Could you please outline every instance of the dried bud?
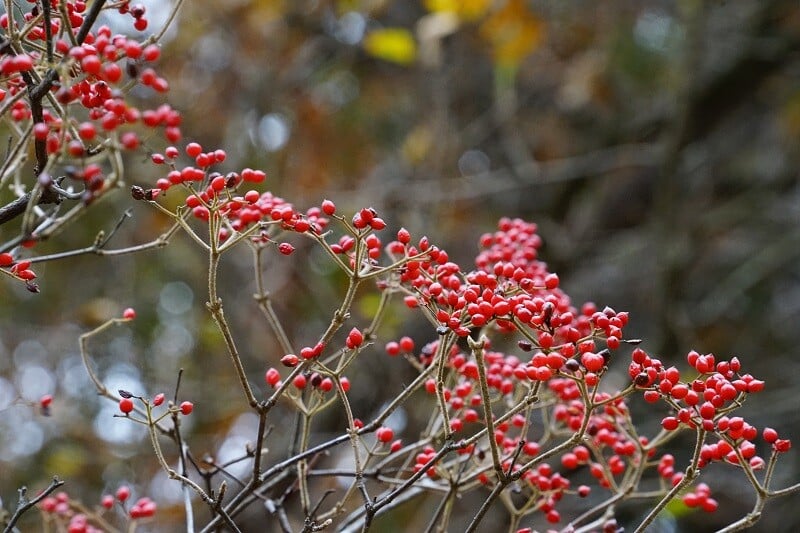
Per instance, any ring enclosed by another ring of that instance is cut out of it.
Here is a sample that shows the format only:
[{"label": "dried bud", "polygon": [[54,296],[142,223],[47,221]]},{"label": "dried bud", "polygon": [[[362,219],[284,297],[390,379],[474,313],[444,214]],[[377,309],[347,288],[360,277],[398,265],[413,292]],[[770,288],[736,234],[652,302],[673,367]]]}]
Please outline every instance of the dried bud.
[{"label": "dried bud", "polygon": [[131,188],[131,195],[134,200],[140,201],[145,199],[145,192],[143,188],[139,186],[135,185],[134,184]]}]

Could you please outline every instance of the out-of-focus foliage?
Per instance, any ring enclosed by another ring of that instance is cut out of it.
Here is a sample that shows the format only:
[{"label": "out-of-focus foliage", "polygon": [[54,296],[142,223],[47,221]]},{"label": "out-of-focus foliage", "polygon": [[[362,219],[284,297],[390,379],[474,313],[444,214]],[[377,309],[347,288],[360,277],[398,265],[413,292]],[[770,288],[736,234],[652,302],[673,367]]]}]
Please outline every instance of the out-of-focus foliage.
[{"label": "out-of-focus foliage", "polygon": [[[171,82],[170,102],[184,114],[183,131],[207,147],[225,147],[231,168],[267,168],[271,189],[305,208],[330,196],[342,210],[370,203],[394,226],[429,232],[461,261],[474,255],[474,238],[502,214],[537,220],[546,241],[544,254],[575,298],[608,302],[632,312],[631,331],[648,340],[647,348],[667,363],[692,347],[746,360],[769,385],[753,423],[782,426],[797,440],[800,280],[800,5],[790,0],[591,2],[484,0],[261,2],[193,0],[185,5],[165,45],[160,69]],[[109,332],[95,350],[100,372],[115,384],[151,394],[173,388],[177,368],[186,368],[183,389],[197,400],[195,425],[186,428],[195,446],[222,460],[249,438],[252,422],[237,416],[226,360],[203,309],[204,258],[180,239],[159,252],[109,259],[82,256],[42,267],[42,295],[4,284],[0,290],[0,494],[8,499],[20,484],[90,472],[70,481],[70,491],[90,498],[123,482],[146,483],[157,470],[139,429],[111,418],[114,407],[95,400],[77,354],[77,335],[130,304],[140,313],[134,326]],[[337,295],[322,261],[309,254],[302,274],[272,263],[268,281],[282,313],[304,318],[288,326],[300,343],[314,338],[320,309],[329,313]],[[283,355],[254,311],[251,266],[244,255],[224,265],[223,295],[254,381]],[[131,198],[123,192],[55,242],[43,243],[36,253],[86,246],[99,230],[111,228]],[[698,532],[729,521],[723,509],[750,507],[720,469],[720,516],[674,515],[680,526]],[[166,228],[145,206],[137,205],[117,238],[120,245],[153,239]],[[771,531],[792,531],[800,527],[789,499],[777,502],[758,527]],[[392,391],[370,389],[354,376],[354,397],[377,409]],[[402,379],[402,370],[378,358],[362,370],[373,379]],[[155,170],[141,158],[130,159],[129,181],[152,184]],[[177,503],[177,491],[157,473],[149,496]],[[43,419],[29,403],[43,393],[54,393],[53,417]],[[392,326],[407,328],[400,310]]]}]

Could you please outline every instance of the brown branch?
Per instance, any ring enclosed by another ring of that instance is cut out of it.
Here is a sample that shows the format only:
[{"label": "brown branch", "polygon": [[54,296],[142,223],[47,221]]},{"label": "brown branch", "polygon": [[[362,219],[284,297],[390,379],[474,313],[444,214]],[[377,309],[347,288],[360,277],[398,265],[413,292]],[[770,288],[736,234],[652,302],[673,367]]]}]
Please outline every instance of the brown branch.
[{"label": "brown branch", "polygon": [[2,533],[9,533],[15,530],[15,525],[17,522],[26,511],[33,507],[46,497],[56,489],[66,483],[54,476],[50,485],[34,498],[30,501],[27,497],[27,488],[23,486],[19,490],[19,501],[18,506],[11,518],[4,529]]}]

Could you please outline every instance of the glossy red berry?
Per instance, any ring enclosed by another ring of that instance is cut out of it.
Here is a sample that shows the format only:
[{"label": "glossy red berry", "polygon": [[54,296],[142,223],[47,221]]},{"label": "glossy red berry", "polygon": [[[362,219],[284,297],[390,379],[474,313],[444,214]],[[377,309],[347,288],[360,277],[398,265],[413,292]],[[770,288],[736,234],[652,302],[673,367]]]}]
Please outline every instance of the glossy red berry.
[{"label": "glossy red berry", "polygon": [[154,406],[158,406],[162,405],[165,399],[165,395],[163,393],[159,393],[154,397],[152,402]]},{"label": "glossy red berry", "polygon": [[267,384],[274,387],[281,379],[280,373],[277,369],[273,368],[269,368],[266,372],[265,376],[265,380]]},{"label": "glossy red berry", "polygon": [[123,318],[127,320],[132,320],[136,318],[136,313],[134,309],[132,308],[126,308],[123,312]]},{"label": "glossy red berry", "polygon": [[400,350],[406,353],[410,353],[414,351],[414,340],[407,336],[405,336],[400,339],[399,344]]},{"label": "glossy red berry", "polygon": [[336,208],[335,203],[327,199],[322,202],[321,207],[322,211],[328,216],[332,215],[336,212]]},{"label": "glossy red berry", "polygon": [[186,145],[185,151],[188,156],[192,158],[196,158],[202,151],[202,146],[198,143],[192,142]]},{"label": "glossy red berry", "polygon": [[394,437],[393,429],[383,426],[376,430],[376,435],[377,439],[381,442],[386,443],[390,442]]},{"label": "glossy red berry", "polygon": [[352,328],[347,337],[346,342],[346,346],[351,349],[361,346],[363,342],[364,338],[363,333],[356,328]]},{"label": "glossy red berry", "polygon": [[117,500],[123,503],[128,500],[131,494],[130,488],[124,485],[118,488],[115,494]]},{"label": "glossy red berry", "polygon": [[299,358],[294,354],[287,354],[281,358],[281,362],[283,365],[291,368],[296,366],[299,362]]},{"label": "glossy red berry", "polygon": [[157,45],[153,44],[153,45],[146,46],[142,52],[143,58],[145,61],[152,62],[157,60],[160,56],[160,49]]},{"label": "glossy red berry", "polygon": [[307,383],[307,379],[305,375],[301,374],[299,374],[294,378],[293,383],[295,387],[299,389],[303,389],[306,387]]},{"label": "glossy red berry", "polygon": [[134,407],[133,399],[129,398],[122,398],[119,402],[119,408],[122,413],[127,414],[133,411]]},{"label": "glossy red berry", "polygon": [[672,431],[678,428],[680,424],[679,420],[674,417],[666,417],[662,420],[661,424],[664,429],[668,431]]},{"label": "glossy red berry", "polygon": [[189,401],[185,401],[180,404],[179,408],[181,413],[186,416],[187,415],[191,414],[193,410],[193,403]]},{"label": "glossy red berry", "polygon": [[106,509],[110,509],[113,507],[114,503],[114,497],[110,495],[104,495],[101,500],[101,506]]},{"label": "glossy red berry", "polygon": [[768,427],[764,429],[762,434],[765,441],[770,444],[776,442],[778,438],[778,434],[776,430]]}]

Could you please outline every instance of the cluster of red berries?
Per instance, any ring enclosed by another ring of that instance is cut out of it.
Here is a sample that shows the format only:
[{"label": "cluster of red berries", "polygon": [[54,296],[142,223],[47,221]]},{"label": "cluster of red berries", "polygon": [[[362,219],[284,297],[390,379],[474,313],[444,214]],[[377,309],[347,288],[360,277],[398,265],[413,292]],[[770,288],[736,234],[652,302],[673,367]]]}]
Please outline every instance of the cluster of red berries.
[{"label": "cluster of red berries", "polygon": [[[113,496],[108,494],[101,498],[98,514],[90,511],[78,501],[73,501],[67,493],[62,491],[53,496],[46,497],[39,504],[39,509],[59,525],[59,529],[71,533],[99,533],[105,530],[101,526],[108,523],[100,519],[104,511],[112,510],[117,503],[122,509],[126,509],[126,504],[132,494],[129,486],[123,485],[118,488]],[[126,512],[127,516],[132,520],[147,518],[154,516],[157,510],[157,505],[149,497],[140,497]]]},{"label": "cluster of red berries", "polygon": [[[0,61],[0,73],[3,77],[0,89],[0,100],[13,99],[2,107],[12,120],[30,128],[30,136],[22,138],[20,142],[35,141],[40,165],[43,154],[58,158],[59,175],[84,182],[83,202],[89,204],[106,189],[108,182],[102,158],[92,157],[102,153],[112,146],[135,151],[142,144],[138,127],[163,128],[163,135],[170,143],[180,140],[180,115],[166,104],[152,110],[140,110],[128,102],[127,90],[132,81],[161,92],[168,91],[167,81],[157,75],[151,65],[161,57],[158,45],[121,34],[113,34],[107,25],[88,32],[82,27],[86,13],[86,1],[49,1],[50,17],[40,16],[41,3],[24,13],[20,21],[4,13],[0,18],[0,28],[13,29],[21,39],[20,50],[5,48]],[[135,28],[142,30],[147,26],[144,6],[123,1],[115,4],[120,13],[132,15]],[[54,178],[41,174],[40,185],[48,187]],[[40,43],[50,35],[53,40],[46,48]],[[42,93],[41,89],[49,89],[47,98],[32,95]],[[50,28],[43,27],[49,18]],[[39,112],[34,118],[34,106]]]},{"label": "cluster of red berries", "polygon": [[[118,403],[119,410],[125,415],[127,416],[135,409],[134,399],[137,399],[143,402],[147,401],[142,398],[135,396],[129,392],[120,389],[119,393],[121,397]],[[181,413],[182,415],[187,416],[193,412],[194,404],[189,401],[183,401],[175,408],[170,401],[168,406],[170,410],[174,410]],[[157,407],[163,404],[165,400],[165,396],[162,392],[152,398],[151,405]]]},{"label": "cluster of red berries", "polygon": [[31,262],[28,260],[22,260],[16,261],[10,253],[4,252],[0,254],[0,268],[8,268],[7,272],[8,272],[18,279],[26,282],[30,282],[37,277],[35,273],[31,268]]},{"label": "cluster of red berries", "polygon": [[[681,373],[675,366],[665,367],[658,359],[652,358],[642,349],[636,348],[632,353],[632,361],[629,367],[629,374],[634,384],[643,389],[645,401],[652,403],[664,399],[675,411],[662,419],[661,426],[668,431],[674,431],[683,426],[702,429],[708,432],[717,432],[720,436],[718,442],[703,445],[698,466],[702,467],[713,461],[725,461],[732,464],[739,464],[741,459],[746,460],[751,468],[758,469],[764,467],[764,460],[756,454],[755,440],[759,431],[739,416],[727,416],[729,412],[741,404],[746,395],[762,391],[765,383],[749,374],[741,372],[741,364],[738,358],[718,361],[713,354],[702,355],[694,351],[688,352],[687,361],[699,375],[690,381],[681,381]],[[771,444],[777,442],[777,433],[765,430],[764,440]],[[785,449],[774,448],[778,451],[786,451],[791,443],[786,439]]]},{"label": "cluster of red berries", "polygon": [[[297,211],[291,204],[269,192],[260,193],[255,190],[249,190],[242,195],[235,193],[242,183],[256,184],[265,181],[266,175],[263,171],[246,168],[239,172],[220,173],[211,170],[214,166],[225,161],[226,151],[219,149],[205,152],[200,144],[191,141],[185,148],[185,155],[193,159],[194,164],[179,166],[177,159],[181,154],[176,147],[170,146],[162,153],[153,154],[150,159],[157,165],[167,164],[171,169],[166,176],[157,180],[155,189],[151,189],[146,197],[143,191],[138,194],[139,199],[155,200],[159,192],[164,192],[176,185],[185,185],[190,190],[184,201],[196,219],[208,221],[212,216],[223,221],[219,228],[218,238],[220,243],[225,242],[235,233],[242,233],[257,224],[268,225],[279,225],[281,229],[300,233],[311,232],[321,235],[328,223],[323,208],[315,207],[304,213]],[[265,229],[251,238],[254,242],[267,244],[273,242]],[[278,251],[285,256],[294,252],[294,246],[286,242],[278,243]]]},{"label": "cluster of red berries", "polygon": [[[612,491],[625,472],[653,459],[659,451],[645,436],[636,437],[626,400],[632,390],[642,390],[647,402],[664,401],[676,411],[661,423],[666,430],[701,428],[719,436],[718,442],[703,444],[698,466],[721,460],[737,465],[746,460],[748,468],[763,468],[764,460],[756,455],[755,440],[759,431],[740,417],[729,415],[749,394],[761,391],[765,383],[742,371],[738,358],[718,362],[714,355],[690,352],[686,359],[699,376],[685,381],[675,366],[667,367],[638,347],[632,351],[629,372],[631,386],[621,395],[598,390],[601,379],[623,341],[629,314],[589,303],[576,310],[559,287],[558,279],[537,257],[540,244],[535,225],[518,220],[502,219],[496,233],[483,235],[475,271],[464,272],[447,260],[447,254],[422,238],[415,247],[407,230],[401,229],[386,249],[393,258],[406,259],[395,279],[378,285],[383,288],[404,291],[407,306],[423,308],[440,326],[440,335],[450,332],[463,337],[476,331],[520,334],[519,348],[531,356],[505,354],[492,350],[488,338],[484,343],[485,376],[494,406],[517,404],[536,382],[544,383],[551,398],[546,419],[553,420],[550,430],[568,435],[585,428],[585,442],[560,455],[560,466],[568,472],[585,467],[600,486]],[[436,379],[429,378],[423,386],[430,395],[441,395],[448,406],[449,432],[471,435],[485,427],[478,360],[453,344],[444,357],[449,373],[441,390]],[[570,490],[570,481],[544,461],[522,474],[532,499],[552,523],[560,519],[554,504]],[[530,423],[519,413],[495,424],[495,439],[505,468],[520,469],[520,463],[511,461],[521,451],[528,457],[536,457],[547,444],[529,438]],[[408,336],[384,345],[389,356],[403,355],[425,367],[435,361],[440,341],[431,342],[415,353],[415,342]],[[671,454],[663,454],[655,464],[658,475],[674,486],[684,478]],[[685,500],[710,511],[716,508],[716,503],[701,486]],[[769,427],[761,435],[778,453],[790,449],[791,443]],[[416,456],[415,469],[420,470],[437,452],[431,446]],[[477,476],[484,484],[492,484],[492,471],[484,466]],[[354,248],[354,239],[346,237],[338,243],[344,251]],[[588,495],[590,488],[584,484],[574,492],[580,496]],[[434,479],[442,465],[428,471]],[[485,444],[477,452],[486,456]]]},{"label": "cluster of red berries", "polygon": [[118,10],[120,14],[130,14],[134,19],[134,28],[139,31],[143,31],[147,29],[148,25],[148,21],[145,17],[146,9],[144,5],[140,3],[130,5],[130,2],[126,0],[122,2]]},{"label": "cluster of red berries", "polygon": [[[298,374],[294,377],[292,383],[296,389],[303,390],[309,385],[314,389],[324,393],[331,392],[334,388],[334,381],[329,377],[323,375],[317,372],[306,372]],[[278,388],[282,386],[283,382],[279,370],[271,366],[265,373],[265,381],[271,388]],[[350,390],[350,381],[346,376],[342,376],[339,380],[343,391],[346,393]]]},{"label": "cluster of red berries", "polygon": [[688,493],[683,496],[683,502],[689,507],[698,507],[707,512],[712,512],[716,511],[718,507],[718,503],[715,499],[711,497],[711,491],[708,485],[704,483],[699,483],[694,490]]}]

